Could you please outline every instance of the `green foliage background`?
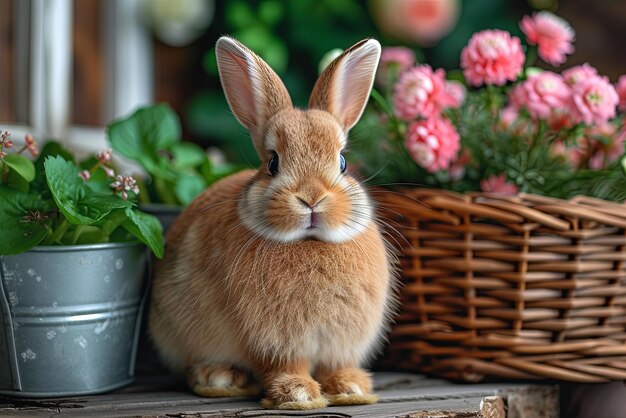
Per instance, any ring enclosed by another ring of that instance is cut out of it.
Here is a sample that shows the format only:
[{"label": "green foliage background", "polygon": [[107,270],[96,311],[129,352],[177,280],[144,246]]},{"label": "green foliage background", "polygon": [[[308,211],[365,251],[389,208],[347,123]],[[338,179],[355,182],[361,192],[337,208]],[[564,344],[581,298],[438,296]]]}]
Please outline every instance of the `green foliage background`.
[{"label": "green foliage background", "polygon": [[384,46],[403,45],[414,49],[420,62],[426,61],[434,67],[449,69],[458,68],[460,51],[474,31],[491,28],[501,28],[519,34],[518,22],[522,15],[531,11],[531,7],[526,0],[484,0],[460,1],[461,11],[459,20],[454,30],[433,47],[423,48],[405,41],[388,38],[378,31],[372,18],[368,0],[231,0],[217,3],[215,17],[207,33],[199,42],[207,48],[198,66],[203,67],[202,87],[190,100],[182,116],[184,126],[196,142],[204,146],[217,145],[225,151],[229,160],[255,166],[259,161],[246,132],[231,115],[220,86],[215,60],[214,45],[219,36],[226,34],[234,36],[255,51],[274,68],[284,81],[296,106],[305,106],[317,76],[318,63],[325,53],[334,48],[346,48],[364,38],[373,37],[379,40]]}]

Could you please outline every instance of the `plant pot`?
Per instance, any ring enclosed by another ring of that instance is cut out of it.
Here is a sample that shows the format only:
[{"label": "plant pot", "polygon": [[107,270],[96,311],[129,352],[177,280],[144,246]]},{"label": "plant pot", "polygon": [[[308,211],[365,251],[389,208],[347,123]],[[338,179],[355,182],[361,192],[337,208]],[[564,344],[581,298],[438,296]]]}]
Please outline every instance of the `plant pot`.
[{"label": "plant pot", "polygon": [[23,254],[0,257],[1,270],[0,305],[0,394],[28,397],[65,396],[100,393],[121,387],[132,382],[142,308],[146,295],[143,272],[145,266],[146,250],[140,243],[103,243],[105,244],[37,247]]},{"label": "plant pot", "polygon": [[184,208],[180,206],[163,204],[159,203],[149,203],[145,204],[141,204],[139,208],[142,211],[157,217],[161,223],[163,227],[164,234],[174,222],[179,215],[180,215]]}]

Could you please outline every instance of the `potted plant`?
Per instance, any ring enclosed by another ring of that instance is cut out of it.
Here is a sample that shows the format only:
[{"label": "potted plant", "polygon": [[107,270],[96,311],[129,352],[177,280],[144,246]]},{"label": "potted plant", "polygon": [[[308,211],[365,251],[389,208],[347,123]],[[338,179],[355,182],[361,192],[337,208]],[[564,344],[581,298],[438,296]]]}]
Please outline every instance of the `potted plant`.
[{"label": "potted plant", "polygon": [[108,127],[108,139],[113,150],[140,165],[149,176],[145,182],[139,182],[139,188],[146,191],[139,196],[142,209],[159,217],[166,229],[185,206],[191,202],[199,193],[214,182],[241,169],[240,165],[232,164],[210,157],[201,147],[193,143],[181,140],[181,131],[180,120],[174,111],[167,104],[157,104],[138,109],[132,115],[113,121]]},{"label": "potted plant", "polygon": [[[560,65],[573,50],[574,31],[566,21],[545,11],[526,17],[519,23],[527,43],[503,30],[484,30],[473,35],[460,55],[461,70],[449,72],[414,62],[414,52],[404,47],[383,50],[377,91],[372,96],[376,104],[364,119],[366,126],[353,150],[364,173],[395,189],[376,191],[381,209],[400,235],[404,309],[390,337],[387,365],[457,379],[477,381],[487,376],[525,379],[546,378],[585,382],[625,379],[624,322],[626,284],[623,257],[626,208],[623,203],[626,187],[625,144],[626,76],[614,84],[589,64],[574,66],[558,72],[532,67],[538,56],[545,64]],[[381,172],[368,171],[375,167],[385,167]]]},{"label": "potted plant", "polygon": [[[143,273],[147,245],[158,258],[163,254],[162,228],[156,218],[138,210],[135,201],[138,189],[133,178],[115,174],[107,164],[112,157],[109,150],[76,165],[71,154],[54,142],[48,142],[39,155],[34,139],[27,135],[24,147],[15,153],[10,153],[13,144],[7,132],[3,132],[0,141],[0,222],[3,227],[0,236],[0,320],[0,393],[34,397],[60,396],[102,392],[125,385],[132,380],[142,304],[145,299],[146,289]],[[33,162],[20,154],[26,150],[39,157]]]}]

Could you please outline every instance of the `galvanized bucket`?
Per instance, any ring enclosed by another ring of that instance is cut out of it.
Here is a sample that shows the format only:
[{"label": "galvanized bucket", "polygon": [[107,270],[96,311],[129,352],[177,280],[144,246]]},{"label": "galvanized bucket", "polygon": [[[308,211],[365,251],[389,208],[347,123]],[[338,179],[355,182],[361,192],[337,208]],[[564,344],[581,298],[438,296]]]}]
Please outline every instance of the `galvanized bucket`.
[{"label": "galvanized bucket", "polygon": [[28,397],[50,397],[100,393],[124,386],[132,382],[142,308],[147,291],[143,273],[146,257],[145,247],[137,243],[103,243],[105,244],[37,247],[22,254],[10,256],[0,256],[0,321],[0,394]]}]

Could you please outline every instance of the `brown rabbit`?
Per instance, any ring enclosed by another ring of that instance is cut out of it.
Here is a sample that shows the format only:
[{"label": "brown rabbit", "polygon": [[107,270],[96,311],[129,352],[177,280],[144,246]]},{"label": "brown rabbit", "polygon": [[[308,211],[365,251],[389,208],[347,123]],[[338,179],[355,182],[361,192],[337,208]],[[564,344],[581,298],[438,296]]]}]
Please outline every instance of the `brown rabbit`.
[{"label": "brown rabbit", "polygon": [[311,409],[333,404],[363,404],[376,402],[370,375],[360,367],[379,349],[394,301],[392,289],[392,258],[375,221],[373,206],[362,186],[347,173],[342,151],[346,145],[348,130],[359,120],[368,99],[380,55],[380,44],[374,40],[364,40],[351,47],[327,67],[315,85],[307,110],[294,109],[283,83],[264,61],[243,45],[229,37],[221,37],[216,46],[219,72],[226,97],[236,118],[249,131],[262,163],[258,170],[242,172],[219,181],[199,196],[180,216],[167,235],[166,258],[156,268],[150,315],[150,332],[164,361],[174,370],[186,370],[190,387],[200,396],[237,396],[255,394],[264,389],[264,407],[284,409]]}]

